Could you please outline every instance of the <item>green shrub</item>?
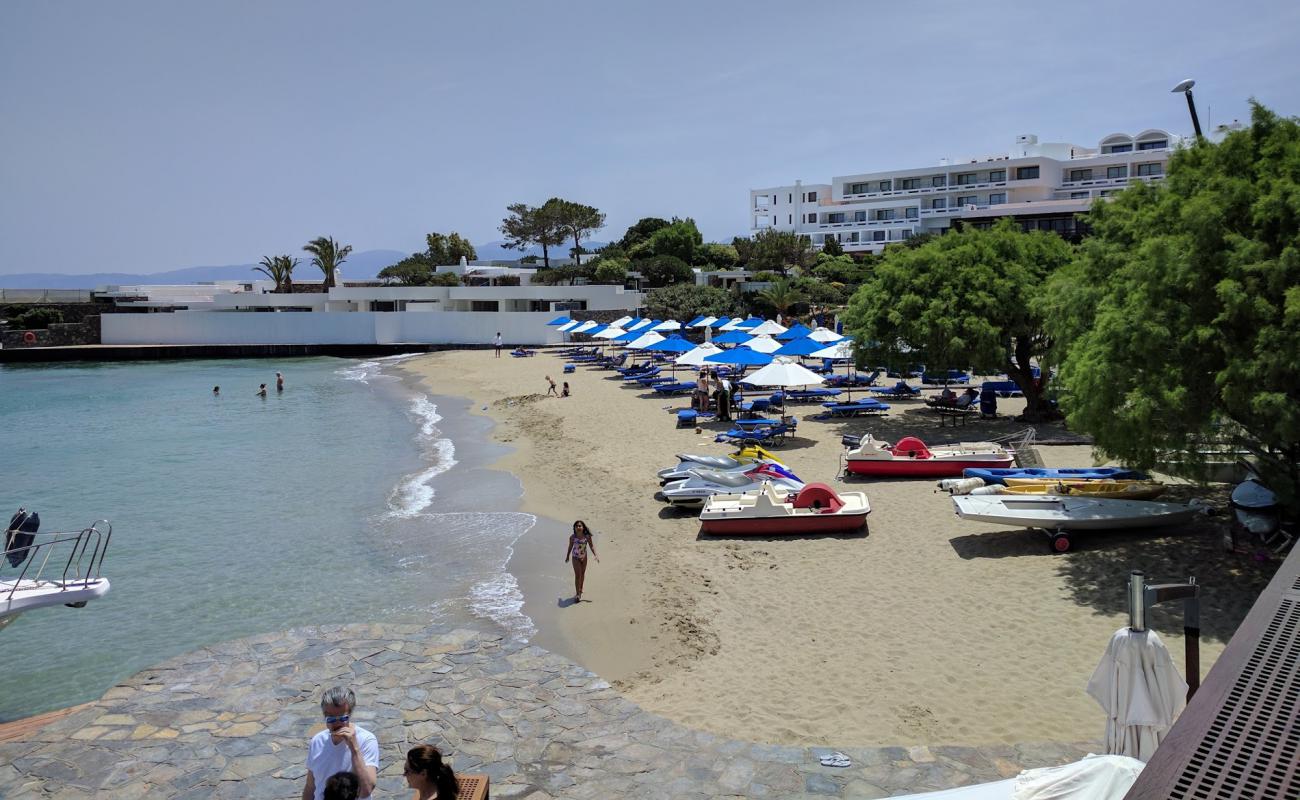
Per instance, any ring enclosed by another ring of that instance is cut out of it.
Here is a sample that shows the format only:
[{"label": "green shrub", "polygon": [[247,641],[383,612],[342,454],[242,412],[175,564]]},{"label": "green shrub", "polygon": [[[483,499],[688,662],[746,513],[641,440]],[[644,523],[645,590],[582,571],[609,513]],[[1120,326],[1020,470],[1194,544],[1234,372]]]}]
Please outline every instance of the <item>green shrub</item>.
[{"label": "green shrub", "polygon": [[12,327],[19,330],[46,329],[53,323],[62,323],[64,318],[60,310],[52,308],[43,308],[37,307],[24,312],[10,319]]}]

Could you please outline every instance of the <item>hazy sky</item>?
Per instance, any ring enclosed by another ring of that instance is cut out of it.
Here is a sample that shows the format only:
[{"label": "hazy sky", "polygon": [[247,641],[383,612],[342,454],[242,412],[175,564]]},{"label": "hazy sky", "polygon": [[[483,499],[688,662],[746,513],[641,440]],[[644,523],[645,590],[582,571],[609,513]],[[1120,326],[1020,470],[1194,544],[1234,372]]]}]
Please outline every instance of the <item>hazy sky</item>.
[{"label": "hazy sky", "polygon": [[361,249],[419,250],[426,232],[456,230],[480,243],[500,238],[497,228],[509,202],[540,203],[554,194],[596,206],[608,213],[607,240],[642,216],[692,216],[710,240],[746,233],[749,188],[829,180],[831,175],[932,164],[942,157],[1002,152],[1018,133],[1093,146],[1106,133],[1160,127],[1190,134],[1186,103],[1168,89],[1192,76],[1203,126],[1246,117],[1251,95],[1283,114],[1300,115],[1300,2],[1010,2],[838,3],[587,0],[580,2],[288,2],[1,0],[0,5],[0,272],[150,272],[180,267],[253,262],[326,233]]}]

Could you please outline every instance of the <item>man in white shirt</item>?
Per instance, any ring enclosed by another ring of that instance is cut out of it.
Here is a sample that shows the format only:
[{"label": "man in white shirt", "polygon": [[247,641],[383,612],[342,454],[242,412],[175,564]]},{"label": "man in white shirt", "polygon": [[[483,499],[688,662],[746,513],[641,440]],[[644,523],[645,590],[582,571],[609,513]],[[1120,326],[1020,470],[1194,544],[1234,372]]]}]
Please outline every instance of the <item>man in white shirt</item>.
[{"label": "man in white shirt", "polygon": [[495,346],[495,357],[499,359],[502,346],[502,336],[500,332],[497,332],[495,336],[494,342]]},{"label": "man in white shirt", "polygon": [[322,800],[326,781],[337,772],[353,772],[359,780],[359,799],[368,800],[376,784],[379,765],[379,747],[375,735],[351,723],[351,717],[355,704],[355,696],[352,690],[344,687],[333,687],[323,694],[321,703],[326,729],[316,734],[310,741],[307,765],[308,770],[302,800]]}]

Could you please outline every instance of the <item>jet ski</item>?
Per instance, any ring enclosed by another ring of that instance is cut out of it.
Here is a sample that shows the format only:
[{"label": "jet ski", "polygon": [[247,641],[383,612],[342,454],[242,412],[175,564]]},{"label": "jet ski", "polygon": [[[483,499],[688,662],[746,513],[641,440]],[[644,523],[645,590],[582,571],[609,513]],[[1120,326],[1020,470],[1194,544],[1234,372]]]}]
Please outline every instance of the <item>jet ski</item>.
[{"label": "jet ski", "polygon": [[689,508],[701,508],[709,497],[721,494],[735,494],[760,491],[765,481],[771,484],[773,490],[781,496],[791,491],[798,491],[805,485],[798,477],[781,465],[770,463],[762,463],[748,470],[730,472],[704,469],[695,470],[689,478],[667,484],[655,497],[675,506]]},{"label": "jet ski", "polygon": [[676,466],[663,469],[657,473],[661,484],[689,478],[692,471],[700,469],[707,469],[727,472],[748,469],[759,463],[771,463],[782,465],[781,461],[774,455],[760,446],[752,445],[742,448],[730,456],[681,453],[677,454],[679,462]]}]

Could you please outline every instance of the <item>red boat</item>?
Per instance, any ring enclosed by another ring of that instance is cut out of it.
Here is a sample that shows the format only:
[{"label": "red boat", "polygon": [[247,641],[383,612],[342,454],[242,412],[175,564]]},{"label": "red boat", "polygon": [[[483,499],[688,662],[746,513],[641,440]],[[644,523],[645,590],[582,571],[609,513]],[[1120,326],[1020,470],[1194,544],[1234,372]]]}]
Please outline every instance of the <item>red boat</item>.
[{"label": "red boat", "polygon": [[928,478],[961,476],[964,469],[1006,467],[1013,464],[1013,454],[1001,445],[990,442],[957,443],[940,445],[932,449],[917,437],[905,437],[893,445],[876,440],[868,434],[858,447],[847,450],[844,455],[845,468],[849,473],[880,477],[905,477]]},{"label": "red boat", "polygon": [[870,508],[865,493],[849,492],[838,494],[826,484],[809,483],[796,493],[777,492],[768,481],[756,492],[712,496],[706,502],[700,516],[703,533],[727,535],[776,535],[813,534],[857,531],[864,527]]}]

